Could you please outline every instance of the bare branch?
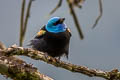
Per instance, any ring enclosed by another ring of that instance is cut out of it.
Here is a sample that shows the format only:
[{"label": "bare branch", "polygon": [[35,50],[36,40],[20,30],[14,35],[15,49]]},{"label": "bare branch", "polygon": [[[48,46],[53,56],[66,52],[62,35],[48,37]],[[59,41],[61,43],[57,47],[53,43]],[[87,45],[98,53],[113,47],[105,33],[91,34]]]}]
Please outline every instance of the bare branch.
[{"label": "bare branch", "polygon": [[62,1],[64,0],[59,0],[58,4],[57,5],[50,13],[50,15],[54,13],[62,4]]},{"label": "bare branch", "polygon": [[68,5],[70,10],[71,15],[72,15],[77,29],[79,33],[80,38],[83,39],[84,38],[83,33],[81,29],[81,27],[79,23],[74,10],[73,7],[72,2],[71,4],[70,0],[67,0]]},{"label": "bare branch", "polygon": [[33,1],[35,0],[30,0],[27,8],[27,11],[25,19],[24,26],[23,36],[24,38],[25,34],[27,28],[28,20],[30,16],[30,11],[32,3],[32,1]]},{"label": "bare branch", "polygon": [[22,55],[30,57],[36,60],[41,60],[48,63],[49,64],[51,64],[57,67],[59,67],[63,68],[72,72],[76,72],[84,74],[91,77],[96,77],[94,76],[98,77],[101,77],[108,80],[120,80],[120,72],[116,69],[113,70],[109,72],[96,69],[91,69],[87,67],[83,66],[76,65],[62,61],[59,60],[55,58],[49,56],[42,52],[37,51],[29,48],[25,48],[14,46],[10,48],[9,48],[5,51],[3,52],[7,55]]},{"label": "bare branch", "polygon": [[70,2],[74,4],[76,6],[81,9],[83,7],[79,4],[81,4],[86,0],[70,0]]},{"label": "bare branch", "polygon": [[20,21],[20,34],[19,45],[22,46],[23,40],[23,35],[24,23],[24,16],[25,8],[26,0],[22,0],[21,15],[20,18],[21,16]]},{"label": "bare branch", "polygon": [[103,12],[102,4],[102,0],[99,0],[99,9],[100,13],[98,17],[97,17],[95,22],[92,28],[95,28],[102,16]]},{"label": "bare branch", "polygon": [[25,4],[26,0],[23,0],[21,11],[21,20],[20,33],[20,44],[18,45],[22,46],[23,44],[24,39],[27,27],[29,16],[30,18],[30,11],[32,3],[34,0],[29,0],[29,1],[26,14],[25,19],[24,21],[24,17],[25,7],[26,2]]}]

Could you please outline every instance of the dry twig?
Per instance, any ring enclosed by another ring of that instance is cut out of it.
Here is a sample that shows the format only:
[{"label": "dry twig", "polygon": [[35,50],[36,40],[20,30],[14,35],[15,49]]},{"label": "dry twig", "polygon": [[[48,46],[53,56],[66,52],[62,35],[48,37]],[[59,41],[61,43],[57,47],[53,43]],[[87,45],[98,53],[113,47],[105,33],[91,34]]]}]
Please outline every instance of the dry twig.
[{"label": "dry twig", "polygon": [[103,12],[102,4],[102,0],[99,0],[99,11],[100,13],[98,17],[97,17],[95,22],[92,28],[95,28],[102,16]]},{"label": "dry twig", "polygon": [[[26,0],[23,0],[22,4],[21,13],[20,27],[20,36],[19,45],[22,46],[23,44],[24,39],[27,27],[28,20],[30,16],[30,11],[32,3],[34,0],[29,0],[28,6],[27,9],[26,16],[23,15],[25,14],[25,8]],[[24,17],[25,17],[25,21],[24,18]]]},{"label": "dry twig", "polygon": [[19,41],[19,45],[22,46],[23,42],[23,36],[22,38],[23,34],[24,24],[24,16],[25,8],[26,0],[22,0],[21,15],[20,18],[21,16],[20,21],[20,34],[19,38],[20,36]]},{"label": "dry twig", "polygon": [[50,15],[54,13],[61,5],[63,0],[59,0],[58,4],[57,5],[50,13]]}]

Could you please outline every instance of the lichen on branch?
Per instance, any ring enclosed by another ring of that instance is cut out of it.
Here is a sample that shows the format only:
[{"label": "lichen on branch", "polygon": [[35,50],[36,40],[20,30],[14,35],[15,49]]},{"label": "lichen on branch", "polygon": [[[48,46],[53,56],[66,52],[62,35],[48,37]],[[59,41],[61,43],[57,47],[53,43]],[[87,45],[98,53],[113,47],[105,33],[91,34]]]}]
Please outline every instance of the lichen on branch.
[{"label": "lichen on branch", "polygon": [[53,80],[53,79],[40,73],[37,69],[37,68],[34,67],[30,64],[28,64],[24,61],[15,57],[11,56],[9,56],[5,55],[8,49],[3,49],[5,50],[0,49],[0,74],[5,75],[7,77],[9,77],[14,80]]},{"label": "lichen on branch", "polygon": [[11,47],[6,49],[4,52],[7,56],[20,55],[22,55],[27,56],[33,58],[31,59],[40,60],[46,62],[46,63],[54,65],[55,67],[59,67],[70,71],[73,72],[81,73],[88,76],[93,77],[99,77],[109,80],[120,80],[120,71],[119,73],[118,69],[115,69],[109,72],[108,71],[104,71],[96,69],[91,69],[87,67],[73,64],[65,62],[60,60],[47,55],[45,53],[35,50],[34,50],[30,48],[26,48],[14,46]]}]

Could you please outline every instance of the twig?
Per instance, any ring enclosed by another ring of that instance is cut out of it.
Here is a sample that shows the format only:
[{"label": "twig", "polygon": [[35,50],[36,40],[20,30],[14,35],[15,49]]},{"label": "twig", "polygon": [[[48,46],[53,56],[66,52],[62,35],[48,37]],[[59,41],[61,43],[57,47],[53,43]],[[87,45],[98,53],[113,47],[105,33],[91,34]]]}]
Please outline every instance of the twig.
[{"label": "twig", "polygon": [[27,28],[28,20],[30,16],[30,11],[32,3],[32,1],[33,1],[35,0],[30,0],[27,8],[27,11],[25,19],[24,26],[23,36],[24,38],[25,34]]},{"label": "twig", "polygon": [[63,0],[59,0],[58,4],[57,5],[50,13],[50,15],[54,13],[61,5]]},{"label": "twig", "polygon": [[71,2],[72,3],[76,6],[81,9],[83,7],[79,4],[81,4],[86,0],[70,0]]},{"label": "twig", "polygon": [[41,60],[48,63],[49,64],[51,64],[57,67],[59,67],[63,68],[72,72],[76,72],[84,74],[91,77],[96,77],[94,76],[98,77],[101,77],[108,80],[120,80],[120,72],[116,69],[113,70],[109,72],[104,71],[95,69],[91,69],[87,67],[83,66],[76,65],[62,61],[59,60],[55,58],[49,56],[42,52],[37,51],[29,48],[26,48],[14,46],[10,48],[9,48],[5,51],[4,51],[6,55],[12,55],[10,56],[15,55],[22,55],[30,57],[36,60]]},{"label": "twig", "polygon": [[81,29],[81,27],[79,23],[74,10],[73,7],[72,2],[71,4],[70,0],[67,0],[67,1],[71,14],[73,17],[76,27],[79,33],[80,38],[83,39],[84,38],[83,33]]},{"label": "twig", "polygon": [[19,45],[22,46],[23,40],[23,35],[24,23],[24,16],[25,8],[26,0],[22,0],[21,15],[20,18],[21,16],[20,21],[20,34]]},{"label": "twig", "polygon": [[99,0],[99,11],[100,13],[98,17],[97,17],[95,22],[92,28],[95,28],[102,16],[103,12],[102,4],[102,0]]},{"label": "twig", "polygon": [[5,77],[9,77],[14,80],[53,80],[53,79],[40,73],[37,69],[38,68],[32,67],[32,65],[28,64],[22,60],[15,57],[9,56],[9,57],[4,55],[4,51],[0,50],[0,72],[1,74],[7,76]]},{"label": "twig", "polygon": [[27,0],[23,0],[21,12],[21,21],[20,34],[20,44],[18,45],[22,46],[23,44],[24,39],[27,27],[29,16],[30,18],[30,11],[32,3],[34,0],[29,0],[29,1],[26,14],[25,19],[24,21],[24,19],[25,5],[25,1]]}]

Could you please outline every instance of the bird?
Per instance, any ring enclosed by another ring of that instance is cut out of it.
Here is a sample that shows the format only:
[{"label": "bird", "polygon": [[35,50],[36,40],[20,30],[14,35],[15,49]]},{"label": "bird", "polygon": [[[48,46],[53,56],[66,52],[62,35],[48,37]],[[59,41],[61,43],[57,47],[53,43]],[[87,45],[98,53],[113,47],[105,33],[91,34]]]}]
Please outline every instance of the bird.
[{"label": "bird", "polygon": [[68,60],[69,49],[69,45],[71,36],[71,32],[70,30],[64,22],[65,20],[65,18],[56,17],[52,17],[54,18],[49,19],[46,25],[43,26],[34,38],[34,39],[30,41],[30,47],[31,45],[33,49],[41,51],[45,53],[50,56],[55,57],[59,59],[62,58],[60,57],[64,55]]}]

